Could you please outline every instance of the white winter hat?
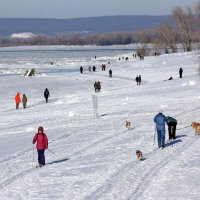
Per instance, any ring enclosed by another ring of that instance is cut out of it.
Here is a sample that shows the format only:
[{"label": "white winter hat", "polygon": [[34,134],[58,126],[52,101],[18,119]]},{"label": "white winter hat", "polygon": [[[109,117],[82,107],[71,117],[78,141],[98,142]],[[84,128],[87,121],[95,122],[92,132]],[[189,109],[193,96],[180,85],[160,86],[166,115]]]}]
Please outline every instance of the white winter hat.
[{"label": "white winter hat", "polygon": [[159,113],[163,113],[163,110],[161,109],[159,109]]}]

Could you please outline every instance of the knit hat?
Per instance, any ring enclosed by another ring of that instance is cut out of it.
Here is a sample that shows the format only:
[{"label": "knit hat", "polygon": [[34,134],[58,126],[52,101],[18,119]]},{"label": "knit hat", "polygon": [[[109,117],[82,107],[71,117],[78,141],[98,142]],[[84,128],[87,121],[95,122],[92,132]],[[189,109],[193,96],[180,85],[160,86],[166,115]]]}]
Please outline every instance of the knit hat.
[{"label": "knit hat", "polygon": [[42,134],[44,130],[42,126],[41,126],[38,128],[38,132],[42,132]]}]

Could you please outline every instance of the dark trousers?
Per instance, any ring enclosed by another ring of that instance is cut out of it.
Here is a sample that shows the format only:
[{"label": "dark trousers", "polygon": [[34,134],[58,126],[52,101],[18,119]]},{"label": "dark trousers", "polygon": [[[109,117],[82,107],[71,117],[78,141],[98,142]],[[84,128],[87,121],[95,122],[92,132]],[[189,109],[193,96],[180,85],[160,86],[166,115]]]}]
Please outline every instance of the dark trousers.
[{"label": "dark trousers", "polygon": [[16,103],[16,109],[19,109],[19,103]]},{"label": "dark trousers", "polygon": [[26,108],[26,103],[23,103],[23,108]]},{"label": "dark trousers", "polygon": [[48,97],[45,97],[46,101],[47,104],[48,102]]},{"label": "dark trousers", "polygon": [[38,154],[38,163],[42,165],[45,165],[45,158],[44,153],[45,149],[40,149],[42,150],[37,150]]},{"label": "dark trousers", "polygon": [[177,124],[172,122],[170,123],[168,123],[168,130],[169,136],[169,140],[174,139],[172,140],[176,139],[176,126]]},{"label": "dark trousers", "polygon": [[180,73],[180,78],[182,78],[182,73],[180,71],[179,75]]}]

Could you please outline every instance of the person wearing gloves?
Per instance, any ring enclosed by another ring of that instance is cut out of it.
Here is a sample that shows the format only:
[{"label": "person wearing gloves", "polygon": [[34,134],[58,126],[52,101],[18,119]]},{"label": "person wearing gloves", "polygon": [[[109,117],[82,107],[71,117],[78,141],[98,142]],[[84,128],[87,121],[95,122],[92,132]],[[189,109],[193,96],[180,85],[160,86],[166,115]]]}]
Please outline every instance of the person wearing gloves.
[{"label": "person wearing gloves", "polygon": [[44,132],[43,126],[42,128],[41,125],[38,129],[38,133],[36,133],[34,137],[32,142],[33,144],[37,143],[36,146],[38,154],[38,159],[39,167],[41,167],[45,165],[45,157],[44,153],[45,149],[48,149],[48,139],[45,133]]}]

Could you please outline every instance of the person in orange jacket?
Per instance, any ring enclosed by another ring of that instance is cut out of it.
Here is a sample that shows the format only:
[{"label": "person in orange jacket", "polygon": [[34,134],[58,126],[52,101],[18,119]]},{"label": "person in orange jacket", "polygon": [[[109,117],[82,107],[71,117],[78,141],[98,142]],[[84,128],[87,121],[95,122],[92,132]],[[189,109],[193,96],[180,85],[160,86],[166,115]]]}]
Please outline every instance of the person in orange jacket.
[{"label": "person in orange jacket", "polygon": [[44,153],[45,149],[48,149],[48,140],[47,136],[44,132],[44,130],[42,126],[41,125],[38,129],[38,133],[36,133],[33,139],[32,143],[35,144],[37,142],[36,146],[38,154],[38,159],[39,167],[41,167],[45,165],[45,157]]},{"label": "person in orange jacket", "polygon": [[16,109],[19,109],[19,105],[21,101],[20,94],[21,93],[17,93],[15,97],[16,107]]}]

